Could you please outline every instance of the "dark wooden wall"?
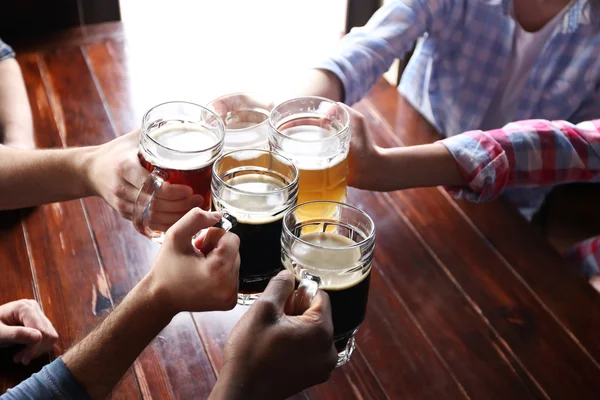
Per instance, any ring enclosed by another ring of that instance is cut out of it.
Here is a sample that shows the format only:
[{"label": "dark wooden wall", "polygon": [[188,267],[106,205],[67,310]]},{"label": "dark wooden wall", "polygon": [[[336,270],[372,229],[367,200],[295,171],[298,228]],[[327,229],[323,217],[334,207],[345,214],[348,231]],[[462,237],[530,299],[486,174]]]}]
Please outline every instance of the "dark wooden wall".
[{"label": "dark wooden wall", "polygon": [[95,23],[120,20],[119,0],[5,0],[0,7],[2,19],[0,26],[0,37],[9,44],[18,43],[49,33],[72,27]]}]

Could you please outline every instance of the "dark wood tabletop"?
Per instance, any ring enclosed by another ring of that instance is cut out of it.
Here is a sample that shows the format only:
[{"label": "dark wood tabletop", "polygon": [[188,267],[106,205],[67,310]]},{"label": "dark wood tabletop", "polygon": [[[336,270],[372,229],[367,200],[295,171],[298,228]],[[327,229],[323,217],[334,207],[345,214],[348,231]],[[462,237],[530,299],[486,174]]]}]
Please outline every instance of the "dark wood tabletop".
[{"label": "dark wood tabletop", "polygon": [[[441,187],[384,193],[349,190],[349,201],[372,215],[377,227],[377,244],[366,320],[357,335],[357,348],[351,362],[336,370],[329,381],[297,395],[294,399],[431,399],[600,398],[600,296],[583,280],[566,267],[560,255],[504,200],[475,204],[453,200]],[[158,246],[136,232],[130,221],[124,219],[97,197],[0,213],[0,303],[23,298],[36,298],[60,334],[59,351],[26,367],[12,365],[9,348],[0,351],[0,393],[13,386],[79,341],[108,314],[150,268]],[[18,55],[32,107],[38,147],[53,148],[101,144],[137,127],[148,101],[172,100],[152,90],[160,86],[161,77],[146,70],[153,57],[141,58],[119,23],[90,27],[49,39],[41,46],[28,48]],[[112,394],[115,399],[207,398],[221,367],[223,342],[245,308],[239,306],[231,312],[180,313],[138,359]],[[383,79],[356,107],[366,117],[378,144],[386,147],[427,143],[439,138],[432,127]],[[180,77],[182,96],[202,88],[200,74]]]}]

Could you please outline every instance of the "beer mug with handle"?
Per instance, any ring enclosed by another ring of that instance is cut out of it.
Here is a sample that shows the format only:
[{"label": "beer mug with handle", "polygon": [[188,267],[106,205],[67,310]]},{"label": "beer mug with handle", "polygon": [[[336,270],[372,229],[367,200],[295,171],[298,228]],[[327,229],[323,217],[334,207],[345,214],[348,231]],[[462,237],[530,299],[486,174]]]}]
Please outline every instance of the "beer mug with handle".
[{"label": "beer mug with handle", "polygon": [[223,122],[215,113],[199,105],[187,102],[166,102],[151,109],[143,116],[138,155],[141,165],[150,172],[139,192],[134,206],[133,221],[135,228],[141,233],[161,244],[165,233],[150,225],[153,199],[164,182],[187,185],[193,189],[193,193],[202,196],[204,200],[202,208],[208,211],[211,207],[211,198],[210,191],[213,163],[222,151],[225,132]]},{"label": "beer mug with handle", "polygon": [[[364,212],[353,206],[337,202],[309,202],[298,205],[287,212],[283,219],[282,244],[282,261],[285,267],[293,273],[299,286],[296,293],[307,305],[311,300],[317,287],[326,292],[330,298],[334,331],[334,340],[338,353],[338,367],[349,361],[355,347],[355,335],[366,315],[371,269],[375,243],[375,228],[373,220]],[[303,208],[317,206],[333,210],[333,217],[316,217],[307,219]]]}]

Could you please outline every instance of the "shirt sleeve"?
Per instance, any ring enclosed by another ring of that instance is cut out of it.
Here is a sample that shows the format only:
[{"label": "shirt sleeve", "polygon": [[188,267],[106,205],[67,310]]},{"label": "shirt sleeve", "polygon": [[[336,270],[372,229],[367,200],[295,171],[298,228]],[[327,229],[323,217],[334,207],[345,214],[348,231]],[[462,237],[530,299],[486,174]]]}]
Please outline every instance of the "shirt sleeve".
[{"label": "shirt sleeve", "polygon": [[5,43],[0,39],[0,61],[4,60],[5,59],[12,58],[16,55],[15,54],[12,48]]},{"label": "shirt sleeve", "polygon": [[0,400],[21,400],[25,399],[50,400],[58,399],[75,400],[91,399],[87,393],[75,379],[60,357],[55,360],[46,366],[39,372],[34,374],[29,378],[0,396]]},{"label": "shirt sleeve", "polygon": [[467,184],[463,187],[450,187],[446,189],[457,198],[463,198],[473,201],[485,201],[499,196],[507,187],[529,187],[544,186],[561,183],[590,180],[600,174],[600,120],[593,120],[574,125],[565,121],[527,120],[508,124],[502,129],[487,131],[471,131],[441,141],[454,157]]},{"label": "shirt sleeve", "polygon": [[600,236],[596,236],[574,246],[566,255],[570,263],[579,268],[580,272],[589,279],[589,278],[600,274]]},{"label": "shirt sleeve", "polygon": [[450,15],[451,6],[459,0],[395,0],[387,3],[378,10],[364,27],[354,29],[341,40],[336,53],[328,59],[315,66],[315,68],[329,70],[337,76],[343,84],[345,96],[344,102],[351,105],[358,101],[365,95],[384,72],[388,70],[394,60],[402,56],[411,49],[417,39],[435,26],[441,25],[448,21],[443,17]]}]

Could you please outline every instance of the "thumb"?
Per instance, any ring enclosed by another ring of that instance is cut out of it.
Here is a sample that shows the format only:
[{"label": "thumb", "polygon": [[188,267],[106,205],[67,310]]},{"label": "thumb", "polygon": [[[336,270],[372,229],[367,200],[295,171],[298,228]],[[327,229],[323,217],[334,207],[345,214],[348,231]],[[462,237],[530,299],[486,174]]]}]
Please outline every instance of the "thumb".
[{"label": "thumb", "polygon": [[270,303],[275,306],[277,311],[282,314],[283,314],[289,298],[294,292],[294,277],[287,269],[283,269],[279,274],[272,278],[263,293],[256,302],[265,302]]},{"label": "thumb", "polygon": [[212,212],[208,212],[196,207],[191,210],[172,226],[167,232],[167,236],[172,243],[181,249],[185,249],[190,248],[192,237],[205,228],[207,228],[217,223],[221,217],[221,213]]},{"label": "thumb", "polygon": [[0,326],[0,343],[5,344],[18,344],[29,345],[38,343],[42,340],[42,336],[41,332],[35,329],[26,327],[18,326]]}]

